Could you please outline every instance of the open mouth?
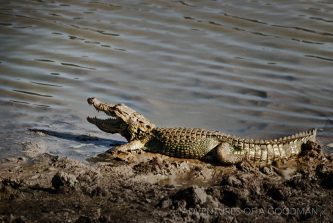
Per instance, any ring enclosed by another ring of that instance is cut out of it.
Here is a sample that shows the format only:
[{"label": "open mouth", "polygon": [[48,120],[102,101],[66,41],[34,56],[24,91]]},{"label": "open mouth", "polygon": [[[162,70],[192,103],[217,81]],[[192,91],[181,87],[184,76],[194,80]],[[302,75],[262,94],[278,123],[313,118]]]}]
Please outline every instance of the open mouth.
[{"label": "open mouth", "polygon": [[102,119],[101,118],[93,117],[88,116],[87,119],[87,121],[93,124],[104,123],[110,125],[117,125],[115,124],[119,123],[119,119],[117,118],[112,118],[114,117]]},{"label": "open mouth", "polygon": [[[101,125],[106,127],[107,125],[108,127],[115,126],[113,127],[119,126],[120,122],[121,122],[120,118],[116,117],[110,117],[110,113],[108,113],[108,118],[101,119],[101,118],[87,116],[87,121],[91,123],[96,125],[101,126]],[[106,112],[105,109],[100,102],[100,101],[95,98],[88,98],[87,101],[89,105],[93,105],[97,112],[103,111],[104,113]]]},{"label": "open mouth", "polygon": [[103,118],[92,117],[88,116],[87,119],[88,122],[95,125],[97,127],[101,130],[105,132],[112,133],[112,134],[116,133],[120,133],[122,130],[121,125],[122,127],[122,122],[120,118],[113,117],[102,119]]}]

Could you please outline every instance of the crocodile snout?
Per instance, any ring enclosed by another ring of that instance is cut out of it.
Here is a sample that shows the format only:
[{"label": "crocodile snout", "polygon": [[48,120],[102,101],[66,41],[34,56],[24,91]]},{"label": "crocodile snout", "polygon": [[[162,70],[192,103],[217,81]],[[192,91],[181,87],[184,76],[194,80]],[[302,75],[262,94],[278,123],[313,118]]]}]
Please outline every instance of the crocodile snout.
[{"label": "crocodile snout", "polygon": [[93,97],[91,97],[87,99],[88,104],[91,105],[93,104],[93,101],[97,98]]}]

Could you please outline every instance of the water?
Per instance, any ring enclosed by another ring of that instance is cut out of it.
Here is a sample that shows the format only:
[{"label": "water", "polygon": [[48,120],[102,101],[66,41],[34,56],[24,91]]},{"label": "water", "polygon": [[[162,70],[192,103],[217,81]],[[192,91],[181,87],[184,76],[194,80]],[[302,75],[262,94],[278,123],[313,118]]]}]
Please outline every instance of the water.
[{"label": "water", "polygon": [[119,136],[106,135],[85,121],[85,117],[95,113],[87,104],[85,98],[93,96],[105,101],[116,103],[125,103],[142,113],[159,126],[168,127],[182,126],[215,129],[242,136],[260,138],[277,137],[310,128],[320,128],[319,137],[324,145],[333,141],[333,28],[333,5],[331,1],[153,1],[69,1],[23,0],[19,1],[1,1],[0,6],[0,145],[1,157],[18,153],[22,150],[22,144],[33,139],[42,140],[51,153],[73,156],[82,159],[107,149],[107,143],[83,142],[70,137],[40,136],[27,132],[27,128],[42,128],[74,136],[88,134],[105,139],[122,140]]}]

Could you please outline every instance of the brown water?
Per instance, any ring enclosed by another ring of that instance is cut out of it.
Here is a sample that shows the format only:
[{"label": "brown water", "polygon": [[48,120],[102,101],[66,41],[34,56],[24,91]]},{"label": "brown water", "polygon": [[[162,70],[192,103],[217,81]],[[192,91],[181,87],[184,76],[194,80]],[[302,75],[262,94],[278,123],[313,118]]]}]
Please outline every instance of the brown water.
[{"label": "brown water", "polygon": [[108,148],[108,140],[83,143],[75,140],[75,135],[90,134],[103,138],[120,139],[116,136],[107,136],[85,121],[86,116],[93,113],[93,109],[87,105],[86,98],[93,96],[105,101],[126,103],[142,113],[159,126],[180,126],[209,128],[243,136],[260,138],[275,137],[314,127],[324,130],[318,133],[324,143],[333,142],[333,5],[331,1],[155,1],[69,1],[24,0],[20,1],[1,1],[0,8],[0,123],[0,149],[2,156],[19,152],[22,148],[21,143],[39,137],[26,131],[28,127],[44,128],[67,134],[63,137],[44,137],[44,142],[53,146],[49,147],[53,153],[76,156],[80,158],[93,155]]}]

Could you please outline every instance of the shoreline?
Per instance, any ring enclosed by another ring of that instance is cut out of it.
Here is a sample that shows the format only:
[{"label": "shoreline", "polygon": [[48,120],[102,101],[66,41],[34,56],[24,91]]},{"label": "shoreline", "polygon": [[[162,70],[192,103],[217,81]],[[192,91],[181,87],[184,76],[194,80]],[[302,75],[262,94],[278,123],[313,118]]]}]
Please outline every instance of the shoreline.
[{"label": "shoreline", "polygon": [[238,165],[232,166],[222,166],[195,160],[178,159],[158,154],[137,151],[127,154],[116,154],[111,157],[100,157],[83,162],[66,157],[54,156],[38,150],[39,145],[35,143],[29,143],[25,151],[26,156],[22,157],[3,159],[0,164],[0,222],[185,222],[230,222],[234,221],[241,222],[261,221],[280,222],[296,222],[300,221],[317,222],[329,222],[333,217],[333,208],[330,204],[333,193],[333,155],[325,154],[317,143],[309,143],[303,146],[301,154],[297,158],[265,167],[257,167],[246,161]]}]

